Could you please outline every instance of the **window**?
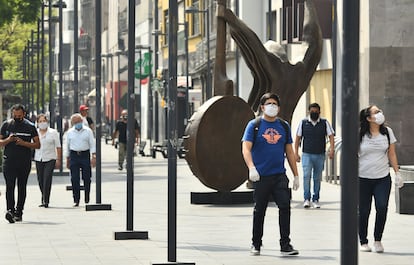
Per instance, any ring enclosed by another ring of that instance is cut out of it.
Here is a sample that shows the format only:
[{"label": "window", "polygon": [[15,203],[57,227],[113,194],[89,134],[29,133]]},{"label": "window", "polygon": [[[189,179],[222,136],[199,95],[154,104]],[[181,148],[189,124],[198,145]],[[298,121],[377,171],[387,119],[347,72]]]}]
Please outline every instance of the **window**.
[{"label": "window", "polygon": [[[199,35],[200,33],[200,15],[201,17],[202,13],[194,13],[196,14],[191,14],[192,20],[193,21],[191,31],[191,35]],[[196,9],[200,9],[200,4],[198,0],[194,0],[192,6]]]}]

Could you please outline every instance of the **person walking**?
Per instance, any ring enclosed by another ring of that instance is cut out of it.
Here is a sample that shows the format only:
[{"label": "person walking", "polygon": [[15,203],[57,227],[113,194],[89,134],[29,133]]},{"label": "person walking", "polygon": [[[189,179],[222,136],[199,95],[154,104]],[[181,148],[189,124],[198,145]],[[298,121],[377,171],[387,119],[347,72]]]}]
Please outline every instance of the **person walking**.
[{"label": "person walking", "polygon": [[299,253],[290,243],[291,192],[289,186],[289,182],[284,164],[286,155],[289,165],[294,175],[293,188],[296,191],[299,187],[298,173],[292,146],[292,139],[289,125],[284,121],[277,117],[280,106],[280,100],[277,94],[267,93],[260,98],[260,107],[263,114],[261,117],[250,121],[246,126],[242,140],[242,153],[246,164],[249,169],[249,180],[253,181],[254,192],[253,233],[251,251],[251,255],[260,255],[262,243],[263,229],[265,213],[267,208],[269,197],[272,196],[279,209],[279,224],[281,255],[298,255]]},{"label": "person walking", "polygon": [[380,253],[384,252],[384,248],[381,242],[386,221],[391,187],[390,164],[395,173],[395,184],[397,189],[403,187],[404,182],[399,172],[399,167],[395,147],[396,139],[392,129],[384,124],[385,117],[382,111],[376,105],[372,105],[360,111],[360,132],[359,167],[359,237],[361,246],[360,250],[364,252],[370,252],[371,248],[368,244],[367,234],[369,217],[371,210],[372,198],[374,198],[376,210],[374,232],[374,251]]},{"label": "person walking", "polygon": [[[26,196],[26,188],[29,174],[31,169],[32,153],[32,149],[36,149],[40,148],[40,143],[36,127],[29,120],[25,119],[26,114],[25,107],[21,104],[16,104],[11,108],[13,119],[6,120],[2,125],[0,131],[0,146],[4,147],[3,162],[3,172],[6,184],[6,195],[7,211],[5,216],[6,220],[10,223],[18,222],[22,221],[24,207]],[[15,189],[16,183],[17,181],[18,195],[17,204],[15,204]]]},{"label": "person walking", "polygon": [[78,113],[76,113],[71,116],[71,123],[73,127],[67,131],[65,153],[67,169],[70,169],[74,203],[74,207],[78,207],[80,200],[80,175],[82,171],[82,178],[84,183],[85,195],[85,203],[89,203],[90,197],[91,171],[91,167],[95,167],[96,163],[96,144],[92,130],[88,127],[83,125],[82,116]]},{"label": "person walking", "polygon": [[[300,121],[297,129],[294,147],[295,149],[296,162],[302,162],[303,174],[304,204],[303,203],[304,208],[309,208],[311,205],[311,200],[313,208],[320,208],[320,202],[319,204],[322,172],[324,168],[326,144],[326,137],[329,138],[330,147],[328,156],[331,160],[334,155],[334,131],[329,122],[325,119],[320,117],[320,105],[317,103],[313,103],[308,106],[309,116],[306,118]],[[299,154],[299,145],[302,145],[302,160]],[[313,194],[311,194],[311,179],[313,179]]]},{"label": "person walking", "polygon": [[88,116],[88,110],[89,110],[88,106],[84,105],[80,105],[79,110],[80,113],[82,117],[83,124],[88,127],[93,131],[94,131],[94,123],[92,118]]},{"label": "person walking", "polygon": [[[122,170],[123,168],[123,163],[125,159],[126,155],[127,145],[127,121],[128,115],[127,110],[123,110],[121,113],[121,119],[117,121],[112,137],[112,145],[115,145],[115,138],[118,138],[118,170]],[[134,123],[135,133],[135,144],[139,146],[140,133],[140,129],[137,121],[135,118],[135,125]]]},{"label": "person walking", "polygon": [[54,168],[60,168],[61,164],[62,150],[61,146],[60,137],[58,131],[54,129],[49,127],[49,122],[47,116],[44,114],[39,114],[37,117],[37,121],[38,131],[41,147],[35,150],[34,159],[36,165],[36,169],[39,186],[42,195],[41,200],[41,204],[38,206],[48,208],[51,190],[53,173]]}]

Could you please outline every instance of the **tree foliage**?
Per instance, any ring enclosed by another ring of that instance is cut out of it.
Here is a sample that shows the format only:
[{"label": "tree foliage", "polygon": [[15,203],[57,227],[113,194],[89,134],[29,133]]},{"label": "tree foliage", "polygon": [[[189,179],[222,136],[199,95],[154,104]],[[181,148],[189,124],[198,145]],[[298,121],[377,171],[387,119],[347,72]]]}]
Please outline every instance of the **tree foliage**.
[{"label": "tree foliage", "polygon": [[23,23],[30,23],[36,21],[38,15],[38,11],[41,7],[43,2],[42,0],[0,0],[0,26],[12,22],[13,19],[17,19]]}]

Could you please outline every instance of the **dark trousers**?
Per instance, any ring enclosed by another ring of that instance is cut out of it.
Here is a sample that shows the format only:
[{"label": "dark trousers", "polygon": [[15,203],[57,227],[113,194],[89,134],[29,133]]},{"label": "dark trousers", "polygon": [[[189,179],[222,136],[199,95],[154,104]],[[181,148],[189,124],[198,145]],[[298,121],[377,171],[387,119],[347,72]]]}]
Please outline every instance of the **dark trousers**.
[{"label": "dark trousers", "polygon": [[71,151],[70,154],[70,163],[71,181],[73,194],[73,198],[75,203],[79,203],[80,199],[80,177],[81,171],[85,190],[85,199],[89,198],[91,178],[91,172],[90,155],[89,151],[81,152],[79,153]]},{"label": "dark trousers", "polygon": [[36,168],[38,181],[40,190],[42,195],[41,202],[43,204],[49,204],[52,182],[53,173],[56,161],[57,160],[51,160],[46,162],[42,162],[36,161]]},{"label": "dark trousers", "polygon": [[371,211],[372,197],[375,201],[376,215],[374,230],[374,241],[381,241],[386,221],[387,215],[389,198],[391,189],[391,179],[390,175],[380,179],[369,179],[359,178],[359,184],[360,188],[359,193],[359,233],[360,241],[361,245],[368,243],[367,234],[368,224],[370,212]]},{"label": "dark trousers", "polygon": [[[30,172],[31,166],[31,160],[25,161],[23,159],[19,161],[11,161],[5,160],[3,166],[3,172],[6,184],[6,196],[7,210],[9,211],[16,212],[17,215],[21,215],[23,211],[26,198],[26,189],[28,178]],[[17,182],[18,194],[18,198],[16,208],[15,207],[15,192],[16,180]]]},{"label": "dark trousers", "polygon": [[291,206],[290,208],[291,193],[288,186],[289,180],[285,174],[280,174],[275,176],[263,177],[257,182],[254,183],[254,203],[255,201],[253,217],[253,233],[252,242],[255,247],[259,249],[262,243],[264,219],[270,195],[272,197],[279,209],[279,221],[280,245],[282,248],[290,243],[290,224]]}]

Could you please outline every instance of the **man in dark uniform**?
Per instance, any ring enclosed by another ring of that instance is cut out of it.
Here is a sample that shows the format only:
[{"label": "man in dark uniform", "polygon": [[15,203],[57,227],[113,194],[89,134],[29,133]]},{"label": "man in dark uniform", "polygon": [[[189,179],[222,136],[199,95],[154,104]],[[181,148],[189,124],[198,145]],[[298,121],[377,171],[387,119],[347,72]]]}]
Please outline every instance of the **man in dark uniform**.
[{"label": "man in dark uniform", "polygon": [[[6,193],[7,211],[5,218],[11,223],[18,221],[22,221],[23,210],[26,197],[26,189],[28,177],[31,169],[32,151],[31,149],[40,149],[40,143],[37,131],[33,123],[24,118],[26,113],[24,106],[20,104],[16,104],[12,108],[13,119],[8,120],[3,123],[0,130],[0,146],[5,148],[3,157],[4,161],[3,166],[3,172],[6,184]],[[18,195],[17,205],[15,205],[15,196],[14,194],[17,179]]]},{"label": "man in dark uniform", "polygon": [[[122,170],[123,168],[123,163],[125,159],[126,154],[127,138],[127,114],[128,116],[127,110],[123,110],[121,113],[121,120],[118,120],[116,124],[115,130],[113,133],[112,137],[113,141],[112,140],[112,145],[115,145],[115,138],[118,138],[118,148],[119,152],[118,159],[118,170]],[[135,126],[134,124],[135,130],[135,144],[139,146],[140,129],[137,121],[135,118]]]}]

